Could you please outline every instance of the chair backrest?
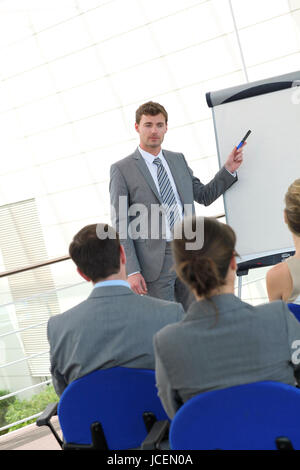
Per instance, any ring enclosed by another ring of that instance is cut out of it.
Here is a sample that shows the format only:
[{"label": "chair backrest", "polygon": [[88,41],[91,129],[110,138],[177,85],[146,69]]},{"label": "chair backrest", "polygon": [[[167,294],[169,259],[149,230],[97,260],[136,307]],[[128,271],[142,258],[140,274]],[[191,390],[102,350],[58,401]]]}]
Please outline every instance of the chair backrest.
[{"label": "chair backrest", "polygon": [[300,321],[300,305],[292,303],[290,303],[289,302],[288,307],[293,314],[294,314],[296,318]]},{"label": "chair backrest", "polygon": [[216,449],[229,450],[276,450],[275,440],[279,437],[288,437],[295,449],[300,449],[300,434],[299,430],[300,412],[300,389],[292,386],[276,382],[264,381],[207,392],[198,395],[187,401],[176,414],[171,424],[169,437],[171,450],[212,450]]},{"label": "chair backrest", "polygon": [[159,400],[155,383],[155,372],[150,370],[117,367],[112,369],[97,370],[72,382],[64,391],[60,399],[58,407],[58,415],[65,442],[80,444],[91,444],[90,424],[97,421],[101,423],[109,449],[119,450],[139,447],[147,434],[146,428],[143,419],[143,412],[153,412],[158,420],[168,419]]}]

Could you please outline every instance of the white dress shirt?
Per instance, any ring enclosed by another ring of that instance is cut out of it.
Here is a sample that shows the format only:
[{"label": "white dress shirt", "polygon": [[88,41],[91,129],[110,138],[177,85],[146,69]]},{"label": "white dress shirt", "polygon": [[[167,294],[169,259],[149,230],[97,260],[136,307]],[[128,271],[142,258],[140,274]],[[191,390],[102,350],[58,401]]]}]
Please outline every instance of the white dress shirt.
[{"label": "white dress shirt", "polygon": [[[148,168],[153,179],[159,194],[160,194],[160,190],[158,181],[157,172],[158,167],[153,162],[155,158],[160,158],[161,161],[168,175],[170,183],[172,187],[178,209],[179,215],[182,220],[183,216],[183,207],[176,186],[175,182],[166,160],[164,157],[161,149],[160,152],[157,156],[155,156],[145,151],[139,146],[138,148]],[[172,234],[167,217],[166,218],[166,240],[170,242],[173,238]]]}]

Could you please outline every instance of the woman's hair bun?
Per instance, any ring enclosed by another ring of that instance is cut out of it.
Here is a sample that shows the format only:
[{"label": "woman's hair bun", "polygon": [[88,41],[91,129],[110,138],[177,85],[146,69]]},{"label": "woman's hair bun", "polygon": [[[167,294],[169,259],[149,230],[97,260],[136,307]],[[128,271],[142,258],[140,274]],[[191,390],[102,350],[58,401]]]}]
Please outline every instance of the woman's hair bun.
[{"label": "woman's hair bun", "polygon": [[[226,224],[220,222],[214,218],[205,217],[202,224],[205,233],[201,234],[204,241],[200,249],[187,249],[187,244],[191,242],[183,236],[182,238],[175,238],[173,242],[173,251],[177,275],[199,296],[209,297],[213,290],[224,285],[228,270],[229,264],[235,250],[235,245],[236,239],[235,234],[231,227]],[[198,220],[192,219],[195,227]],[[182,228],[184,228],[185,221],[183,221]],[[183,229],[181,233],[186,233]],[[201,222],[197,225],[201,226]]]},{"label": "woman's hair bun", "polygon": [[218,271],[217,267],[215,263],[211,258],[207,257],[200,257],[196,256],[187,261],[181,263],[181,265],[177,267],[177,273],[185,283],[189,285],[191,289],[195,290],[199,296],[206,296],[211,291],[216,288],[222,284]]}]

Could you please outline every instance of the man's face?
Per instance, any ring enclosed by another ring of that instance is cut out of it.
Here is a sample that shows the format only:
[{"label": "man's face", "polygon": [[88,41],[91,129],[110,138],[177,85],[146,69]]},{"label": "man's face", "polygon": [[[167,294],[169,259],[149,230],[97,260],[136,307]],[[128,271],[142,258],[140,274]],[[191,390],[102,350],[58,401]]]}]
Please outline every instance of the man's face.
[{"label": "man's face", "polygon": [[139,124],[135,123],[135,130],[139,133],[140,137],[140,145],[142,149],[149,152],[157,155],[161,149],[161,145],[164,139],[164,136],[167,131],[167,124],[164,117],[162,113],[155,116],[147,115],[142,115],[141,119]]}]

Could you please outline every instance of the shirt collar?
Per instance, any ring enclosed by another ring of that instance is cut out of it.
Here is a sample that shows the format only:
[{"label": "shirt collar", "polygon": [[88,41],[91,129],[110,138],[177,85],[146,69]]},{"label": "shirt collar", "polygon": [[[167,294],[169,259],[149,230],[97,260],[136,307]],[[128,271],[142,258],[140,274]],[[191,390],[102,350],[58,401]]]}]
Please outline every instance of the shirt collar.
[{"label": "shirt collar", "polygon": [[139,146],[138,145],[138,149],[142,156],[147,162],[152,163],[153,163],[154,159],[157,158],[163,159],[163,155],[162,148],[160,151],[158,155],[156,156],[144,150]]},{"label": "shirt collar", "polygon": [[124,286],[130,288],[130,286],[128,282],[123,280],[109,280],[105,281],[101,281],[97,283],[94,285],[94,289],[99,287],[114,286]]}]

